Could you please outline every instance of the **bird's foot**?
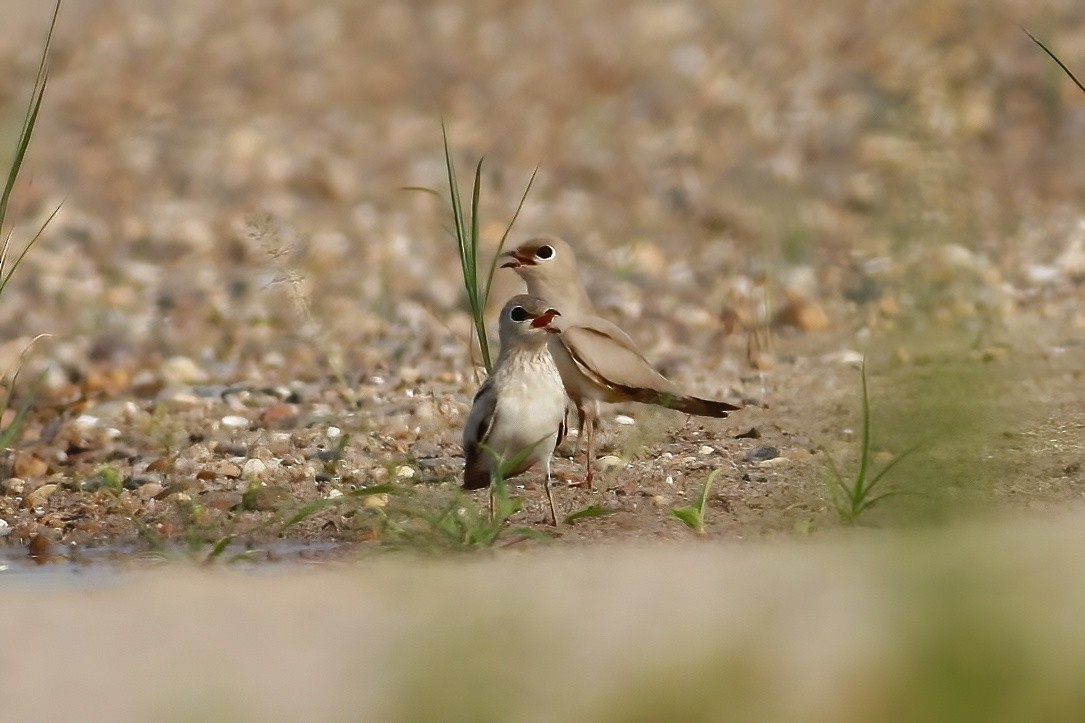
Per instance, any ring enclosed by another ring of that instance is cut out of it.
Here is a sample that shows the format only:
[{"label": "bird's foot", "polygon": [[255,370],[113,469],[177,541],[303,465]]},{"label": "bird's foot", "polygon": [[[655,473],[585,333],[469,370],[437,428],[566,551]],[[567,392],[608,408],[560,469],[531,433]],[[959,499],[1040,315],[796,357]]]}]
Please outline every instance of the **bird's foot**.
[{"label": "bird's foot", "polygon": [[563,478],[568,487],[582,489],[593,489],[593,474],[589,472],[583,478],[572,476],[567,476]]}]

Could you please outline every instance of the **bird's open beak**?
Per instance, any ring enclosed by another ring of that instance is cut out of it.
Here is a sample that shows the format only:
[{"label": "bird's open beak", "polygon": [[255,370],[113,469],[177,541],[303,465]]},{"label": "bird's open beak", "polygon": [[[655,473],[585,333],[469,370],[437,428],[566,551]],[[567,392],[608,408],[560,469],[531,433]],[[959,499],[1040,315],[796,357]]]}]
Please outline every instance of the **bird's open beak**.
[{"label": "bird's open beak", "polygon": [[555,317],[561,314],[556,310],[551,308],[534,318],[531,323],[531,328],[542,328],[551,333],[556,333],[559,331],[549,326]]},{"label": "bird's open beak", "polygon": [[501,268],[508,268],[517,269],[523,266],[534,265],[534,261],[531,256],[515,251],[509,251],[501,255],[504,257],[509,257],[507,261],[501,265]]}]

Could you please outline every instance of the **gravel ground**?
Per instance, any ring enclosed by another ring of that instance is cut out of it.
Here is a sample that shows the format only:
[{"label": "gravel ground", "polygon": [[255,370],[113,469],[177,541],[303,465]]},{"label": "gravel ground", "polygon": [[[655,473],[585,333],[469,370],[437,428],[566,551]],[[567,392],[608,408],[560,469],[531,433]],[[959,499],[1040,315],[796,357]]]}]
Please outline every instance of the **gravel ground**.
[{"label": "gravel ground", "polygon": [[[695,499],[710,471],[722,468],[708,505],[708,536],[728,539],[805,534],[837,525],[824,478],[828,455],[850,470],[857,456],[861,386],[856,362],[866,355],[875,417],[875,461],[882,465],[922,443],[885,483],[922,494],[889,500],[869,518],[880,525],[940,519],[979,510],[1064,507],[1085,490],[1082,342],[1085,337],[1084,97],[1017,28],[1025,25],[1085,74],[1085,8],[1070,2],[769,3],[547,2],[408,3],[390,2],[81,0],[63,8],[43,115],[10,211],[19,243],[60,203],[62,209],[6,288],[0,306],[0,362],[10,370],[23,354],[15,405],[37,390],[24,431],[0,468],[0,544],[59,558],[92,547],[186,551],[203,558],[222,540],[275,557],[277,544],[317,543],[346,554],[392,545],[441,546],[443,537],[417,516],[454,503],[462,460],[458,437],[478,379],[445,203],[412,187],[445,191],[441,117],[463,171],[484,155],[482,235],[492,250],[534,167],[540,172],[511,240],[552,233],[576,243],[592,298],[667,374],[695,393],[745,402],[747,409],[719,422],[632,406],[607,409],[603,447],[609,466],[595,492],[558,488],[556,501],[566,514],[596,504],[611,513],[556,530],[561,543],[690,538],[670,511]],[[21,115],[47,20],[45,9],[1,1],[0,138],[10,138]],[[528,473],[513,523],[546,533],[539,475]],[[328,504],[295,525],[290,518],[321,499]],[[568,477],[577,469],[566,453],[555,469]]]}]

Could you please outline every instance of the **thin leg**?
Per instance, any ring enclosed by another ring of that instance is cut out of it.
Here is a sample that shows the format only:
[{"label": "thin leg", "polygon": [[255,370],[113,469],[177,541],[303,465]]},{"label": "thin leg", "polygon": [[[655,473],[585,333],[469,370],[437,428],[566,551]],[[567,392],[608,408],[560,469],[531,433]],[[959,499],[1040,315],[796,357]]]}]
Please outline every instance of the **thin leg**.
[{"label": "thin leg", "polygon": [[547,456],[546,467],[546,478],[544,481],[544,489],[549,505],[551,516],[551,522],[553,526],[558,527],[558,519],[550,485],[551,479],[551,458]]},{"label": "thin leg", "polygon": [[590,489],[593,487],[593,481],[595,457],[595,415],[585,408],[585,426],[587,429],[587,466],[585,480],[585,486]]},{"label": "thin leg", "polygon": [[576,404],[576,409],[578,420],[578,431],[576,443],[574,449],[574,457],[578,455],[584,440],[585,420],[585,410],[580,404]]},{"label": "thin leg", "polygon": [[495,509],[494,490],[492,480],[491,484],[488,488],[488,500],[489,518],[491,522],[494,520],[495,514]]}]

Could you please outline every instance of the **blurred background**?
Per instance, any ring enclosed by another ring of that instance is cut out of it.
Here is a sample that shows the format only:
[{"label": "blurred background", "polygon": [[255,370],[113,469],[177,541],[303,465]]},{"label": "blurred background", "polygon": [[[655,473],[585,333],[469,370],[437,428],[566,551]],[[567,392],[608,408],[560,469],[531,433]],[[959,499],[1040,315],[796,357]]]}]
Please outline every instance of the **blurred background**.
[{"label": "blurred background", "polygon": [[[439,135],[443,117],[466,184],[476,159],[485,155],[482,210],[485,238],[495,244],[535,166],[540,174],[511,240],[552,232],[578,244],[592,293],[649,348],[665,354],[672,344],[771,316],[793,297],[819,305],[803,326],[912,328],[931,322],[976,332],[1000,321],[1026,295],[1055,323],[1082,329],[1082,312],[1060,304],[1085,272],[1082,218],[1085,97],[1021,30],[1028,27],[1080,73],[1085,73],[1085,7],[1076,2],[831,1],[797,5],[783,2],[318,2],[307,0],[202,1],[81,0],[64,6],[52,56],[50,87],[25,173],[14,197],[17,240],[64,202],[0,309],[0,333],[10,340],[50,331],[59,337],[43,353],[60,359],[77,378],[95,361],[138,367],[181,354],[215,375],[288,377],[328,372],[281,281],[300,283],[325,338],[347,369],[377,373],[389,362],[385,340],[403,323],[468,337],[445,202],[405,187],[447,188]],[[46,7],[5,0],[0,38],[0,128],[17,131],[49,17]],[[757,294],[768,283],[768,306]]]}]

